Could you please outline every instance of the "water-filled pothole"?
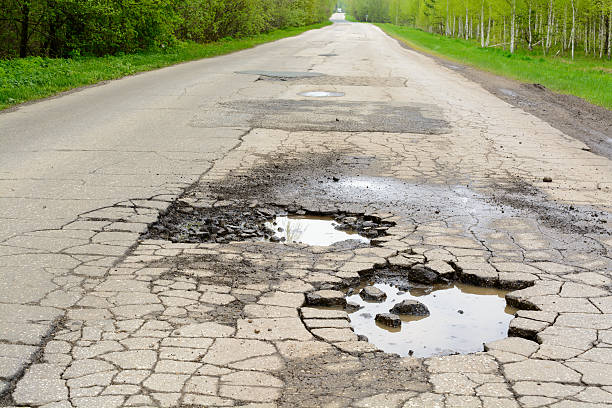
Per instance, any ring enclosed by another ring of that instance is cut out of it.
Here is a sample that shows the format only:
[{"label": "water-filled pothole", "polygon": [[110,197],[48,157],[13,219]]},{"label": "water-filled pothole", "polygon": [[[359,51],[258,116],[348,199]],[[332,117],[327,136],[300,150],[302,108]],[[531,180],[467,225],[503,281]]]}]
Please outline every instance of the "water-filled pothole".
[{"label": "water-filled pothole", "polygon": [[148,232],[143,235],[147,238],[169,240],[173,242],[198,243],[205,242],[224,243],[240,241],[266,241],[296,243],[324,246],[347,240],[356,240],[362,243],[369,243],[369,240],[383,236],[394,223],[385,221],[378,217],[347,213],[313,212],[292,205],[282,206],[269,205],[265,206],[255,206],[240,202],[221,202],[213,206],[193,206],[183,201],[176,201],[158,221],[150,226]]},{"label": "water-filled pothole", "polygon": [[322,91],[307,91],[309,92],[305,92],[299,93],[299,95],[309,97],[340,97],[345,95],[346,94],[342,92]]},{"label": "water-filled pothole", "polygon": [[[469,285],[461,283],[435,284],[430,286],[409,283],[410,289],[402,285],[400,290],[397,285],[384,282],[374,283],[370,281],[349,292],[347,301],[358,304],[361,308],[350,313],[351,324],[356,334],[366,336],[369,342],[386,352],[398,354],[402,356],[428,357],[435,355],[462,354],[483,351],[483,344],[492,341],[507,337],[509,324],[517,310],[507,305],[504,296],[508,291]],[[416,301],[428,308],[422,315],[398,314],[401,320],[401,327],[393,327],[376,321],[377,314],[388,314],[394,306],[405,301],[404,305],[415,309]],[[359,291],[372,286],[383,292],[386,297],[377,301],[372,299],[365,299]]]},{"label": "water-filled pothole", "polygon": [[338,242],[349,240],[356,240],[364,243],[369,244],[370,240],[364,236],[360,235],[357,231],[345,225],[339,224],[333,217],[317,216],[281,216],[276,218],[272,221],[266,222],[265,226],[274,231],[274,235],[269,239],[273,241],[280,241],[288,243],[299,243],[320,246],[328,246]]}]

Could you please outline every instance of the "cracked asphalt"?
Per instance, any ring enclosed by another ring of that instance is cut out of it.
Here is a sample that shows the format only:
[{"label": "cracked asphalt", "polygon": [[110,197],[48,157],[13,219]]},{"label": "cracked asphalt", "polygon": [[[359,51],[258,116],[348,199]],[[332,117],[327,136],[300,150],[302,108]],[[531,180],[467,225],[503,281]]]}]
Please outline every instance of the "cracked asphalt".
[{"label": "cracked asphalt", "polygon": [[[0,386],[0,406],[61,408],[74,407],[483,407],[612,407],[612,216],[612,163],[580,142],[529,113],[507,103],[465,77],[420,54],[405,49],[372,25],[342,23],[231,55],[184,64],[119,80],[0,114]],[[437,272],[451,271],[460,282],[511,289],[506,302],[519,309],[509,328],[510,337],[485,344],[482,352],[420,359],[384,353],[352,330],[346,310],[323,310],[306,303],[306,294],[326,296],[359,284],[361,279],[389,266],[409,272],[415,261]],[[363,215],[390,225],[370,246],[351,242],[325,247],[255,241],[219,242],[173,242],[145,234],[150,225],[185,206],[203,211],[273,206],[295,212]],[[298,94],[311,91],[340,92],[342,97],[308,98]],[[294,74],[263,76],[258,71]]]}]

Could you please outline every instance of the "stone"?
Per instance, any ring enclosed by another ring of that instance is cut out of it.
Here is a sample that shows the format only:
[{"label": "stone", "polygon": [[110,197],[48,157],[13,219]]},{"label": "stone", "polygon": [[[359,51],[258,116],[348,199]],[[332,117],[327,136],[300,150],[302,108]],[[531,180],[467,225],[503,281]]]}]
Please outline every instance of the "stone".
[{"label": "stone", "polygon": [[426,266],[422,264],[417,264],[411,268],[408,272],[408,276],[409,280],[419,283],[429,284],[435,282],[440,279],[437,273]]},{"label": "stone", "polygon": [[408,299],[394,305],[390,312],[396,314],[401,315],[405,315],[426,316],[430,314],[428,308],[422,303],[412,299]]},{"label": "stone", "polygon": [[401,320],[399,316],[395,314],[389,313],[383,313],[381,314],[377,314],[375,318],[375,321],[386,326],[391,327],[401,327]]},{"label": "stone", "polygon": [[319,290],[319,291],[308,293],[306,296],[306,300],[308,305],[317,306],[340,306],[344,307],[346,304],[346,300],[345,295],[343,292],[335,290]]},{"label": "stone", "polygon": [[362,289],[359,293],[360,296],[365,300],[373,301],[378,302],[382,302],[385,298],[386,300],[386,295],[383,291],[378,288],[374,286],[366,286],[366,287]]}]

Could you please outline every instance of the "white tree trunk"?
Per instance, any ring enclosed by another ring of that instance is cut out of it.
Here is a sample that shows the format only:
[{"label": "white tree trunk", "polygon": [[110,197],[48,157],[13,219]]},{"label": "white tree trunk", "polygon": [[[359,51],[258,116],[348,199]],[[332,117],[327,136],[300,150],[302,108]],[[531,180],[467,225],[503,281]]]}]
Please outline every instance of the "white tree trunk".
[{"label": "white tree trunk", "polygon": [[603,9],[602,7],[600,22],[600,49],[599,58],[601,59],[603,56],[604,45],[605,37],[605,23],[604,18]]},{"label": "white tree trunk", "polygon": [[608,23],[608,34],[607,53],[608,59],[610,60],[612,56],[612,5],[611,3],[610,8]]},{"label": "white tree trunk", "polygon": [[574,58],[575,38],[575,13],[574,0],[571,0],[572,14],[572,25],[570,38],[571,46],[571,55],[572,61]]},{"label": "white tree trunk", "polygon": [[465,22],[465,26],[464,31],[465,29],[464,35],[465,33],[465,39],[468,40],[469,38],[469,18],[468,5],[466,1],[466,13]]},{"label": "white tree trunk", "polygon": [[485,42],[484,23],[484,0],[483,0],[481,4],[481,14],[480,27],[480,31],[481,47],[484,48],[485,46]]},{"label": "white tree trunk", "polygon": [[512,5],[511,26],[511,36],[510,49],[510,53],[514,53],[515,47],[515,35],[516,31],[515,29],[516,9],[516,0],[512,0]]}]

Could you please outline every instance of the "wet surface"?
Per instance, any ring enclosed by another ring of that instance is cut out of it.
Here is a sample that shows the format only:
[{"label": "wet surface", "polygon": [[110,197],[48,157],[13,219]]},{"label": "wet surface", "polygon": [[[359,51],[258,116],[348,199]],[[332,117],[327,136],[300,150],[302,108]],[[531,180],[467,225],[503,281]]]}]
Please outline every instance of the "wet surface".
[{"label": "wet surface", "polygon": [[345,93],[341,92],[321,91],[310,91],[306,92],[303,92],[298,95],[309,97],[340,97],[345,95]]},{"label": "wet surface", "polygon": [[[462,354],[483,351],[483,344],[492,341],[507,337],[509,323],[517,310],[506,305],[504,297],[507,291],[458,283],[450,284],[438,284],[431,286],[414,285],[410,290],[403,291],[388,283],[379,282],[373,285],[387,294],[385,301],[379,302],[364,300],[358,293],[360,288],[346,299],[363,307],[350,314],[351,324],[356,334],[366,336],[370,342],[385,352],[406,356],[427,357],[435,355]],[[393,306],[407,299],[417,300],[429,308],[430,316],[418,316],[400,315],[402,326],[395,329],[376,322],[374,317],[380,313],[388,313]]]},{"label": "wet surface", "polygon": [[351,229],[341,230],[337,228],[343,227],[331,217],[301,216],[283,216],[281,217],[276,217],[274,221],[265,223],[267,227],[275,232],[273,239],[288,243],[300,243],[309,245],[328,246],[338,242],[349,240],[356,240],[363,243],[369,244],[370,240],[360,235],[355,231]]}]

